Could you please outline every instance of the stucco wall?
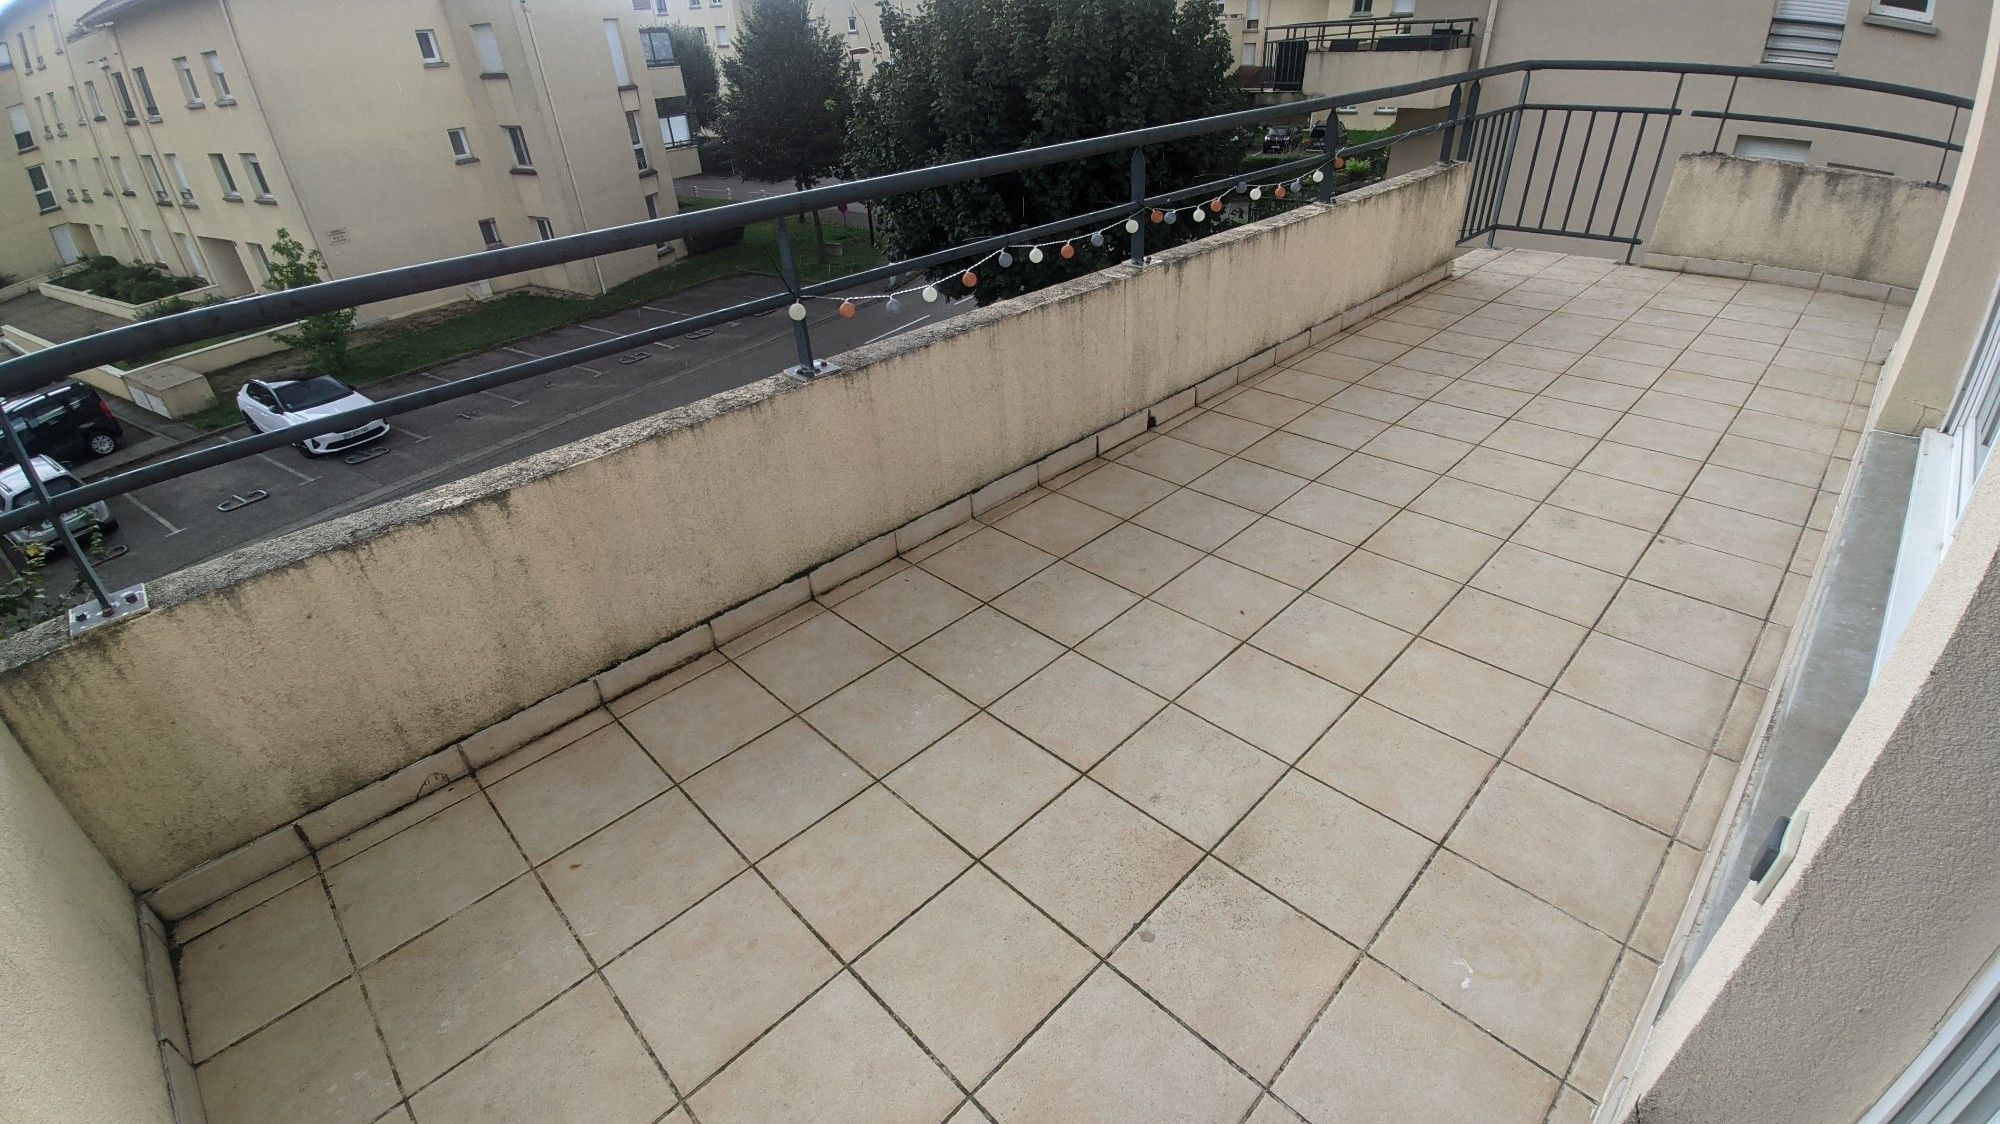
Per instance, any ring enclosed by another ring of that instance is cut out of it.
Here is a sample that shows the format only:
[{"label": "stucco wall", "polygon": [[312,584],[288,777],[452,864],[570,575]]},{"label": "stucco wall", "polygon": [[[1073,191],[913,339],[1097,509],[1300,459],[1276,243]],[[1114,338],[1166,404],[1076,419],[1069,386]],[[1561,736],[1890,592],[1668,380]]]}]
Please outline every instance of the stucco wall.
[{"label": "stucco wall", "polygon": [[133,897],[46,784],[10,733],[0,726],[0,966],[0,1121],[16,1124],[98,1121],[137,1124],[171,1120],[160,1054],[156,1048]]},{"label": "stucco wall", "polygon": [[1912,288],[1921,280],[1949,193],[1931,184],[1784,162],[1707,153],[1682,155],[1677,161],[1648,251],[1662,255],[1753,263]]},{"label": "stucco wall", "polygon": [[1166,252],[1141,271],[1122,265],[835,358],[844,370],[809,384],[774,378],[438,489],[241,551],[152,584],[152,612],[68,643],[51,627],[15,642],[0,681],[0,710],[86,829],[134,885],[148,888],[978,487],[1450,261],[1469,171],[1436,168]]}]

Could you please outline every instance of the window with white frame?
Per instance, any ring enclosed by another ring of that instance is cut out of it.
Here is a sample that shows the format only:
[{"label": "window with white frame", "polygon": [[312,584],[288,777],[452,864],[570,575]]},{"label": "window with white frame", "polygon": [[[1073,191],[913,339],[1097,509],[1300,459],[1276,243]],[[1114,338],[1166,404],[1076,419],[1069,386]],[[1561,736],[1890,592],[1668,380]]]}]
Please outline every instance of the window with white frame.
[{"label": "window with white frame", "polygon": [[628,133],[637,169],[642,173],[651,170],[650,158],[647,151],[645,137],[641,127],[639,111],[625,111],[625,117],[628,128]]},{"label": "window with white frame", "polygon": [[80,93],[77,87],[73,85],[68,88],[72,97],[75,116],[75,121],[79,128],[85,127],[88,122],[88,116]]},{"label": "window with white frame", "polygon": [[[148,118],[157,121],[160,117],[158,105],[143,67],[133,67],[132,73],[138,89],[143,107]],[[129,111],[129,99],[124,99]],[[121,99],[123,94],[121,86]]]},{"label": "window with white frame", "polygon": [[543,240],[551,240],[557,236],[552,222],[548,217],[534,216],[532,220],[536,227],[538,239]]},{"label": "window with white frame", "polygon": [[1256,30],[1259,26],[1261,15],[1261,0],[1247,0],[1245,14],[1244,31]]},{"label": "window with white frame", "polygon": [[225,106],[235,104],[235,99],[228,82],[226,72],[218,52],[214,51],[205,51],[201,56],[208,68],[211,84],[216,97],[216,104]]},{"label": "window with white frame", "polygon": [[1241,53],[1240,65],[1244,67],[1250,67],[1255,65],[1256,55],[1256,45],[1247,43],[1242,46]]},{"label": "window with white frame", "polygon": [[110,159],[111,167],[120,190],[124,195],[136,195],[121,156],[113,155]]},{"label": "window with white frame", "polygon": [[231,201],[241,201],[241,196],[225,156],[220,153],[210,153],[209,158],[214,172],[223,193],[223,199]]},{"label": "window with white frame", "polygon": [[165,260],[160,245],[151,229],[140,228],[139,233],[145,246],[147,260],[157,263],[164,264]]},{"label": "window with white frame", "polygon": [[114,194],[115,190],[113,183],[101,157],[92,157],[92,163],[103,191],[108,196]]},{"label": "window with white frame", "polygon": [[66,125],[62,117],[58,101],[54,93],[49,93],[46,97],[46,119],[51,122],[57,135],[68,136]]},{"label": "window with white frame", "polygon": [[478,221],[478,227],[484,246],[489,249],[498,248],[504,244],[501,238],[497,220],[493,218],[486,218]]},{"label": "window with white frame", "polygon": [[448,139],[456,162],[461,163],[471,163],[475,158],[470,144],[468,131],[464,128],[453,127],[447,130]]},{"label": "window with white frame", "polygon": [[1872,0],[1871,13],[1899,19],[1925,23],[1933,22],[1935,7],[1935,0]]},{"label": "window with white frame", "polygon": [[245,246],[249,253],[256,268],[261,283],[268,285],[272,277],[271,265],[265,246],[252,242],[245,242]]},{"label": "window with white frame", "polygon": [[502,76],[506,73],[495,30],[491,24],[480,23],[471,25],[470,29],[480,61],[483,76]]},{"label": "window with white frame", "polygon": [[676,65],[676,60],[673,52],[670,29],[663,27],[640,28],[640,37],[645,64],[649,68],[667,67]]},{"label": "window with white frame", "polygon": [[632,85],[628,65],[620,32],[620,21],[615,18],[601,20],[603,30],[610,56],[615,83],[618,87],[623,88]]},{"label": "window with white frame", "polygon": [[173,177],[183,203],[191,205],[195,203],[194,193],[182,162],[176,153],[169,152],[162,154]]},{"label": "window with white frame", "polygon": [[44,212],[56,210],[59,205],[54,191],[43,166],[35,165],[26,169],[38,210]]},{"label": "window with white frame", "polygon": [[662,142],[666,147],[671,148],[693,144],[689,118],[687,114],[687,99],[683,97],[655,98],[655,111],[660,123]]},{"label": "window with white frame", "polygon": [[697,11],[701,10],[702,6],[701,0],[688,0],[688,8],[693,11]]},{"label": "window with white frame", "polygon": [[171,200],[164,180],[152,155],[148,154],[141,154],[140,159],[148,181],[157,201],[164,204]]},{"label": "window with white frame", "polygon": [[515,170],[532,170],[533,162],[523,127],[509,125],[503,126],[513,157]]},{"label": "window with white frame", "polygon": [[18,152],[27,152],[35,149],[37,145],[25,104],[14,104],[7,107],[9,125]]},{"label": "window with white frame", "polygon": [[444,61],[442,57],[440,46],[435,29],[417,29],[415,35],[422,60],[426,65],[442,65]]},{"label": "window with white frame", "polygon": [[11,48],[4,40],[0,40],[0,71],[12,70],[14,65]]},{"label": "window with white frame", "polygon": [[857,15],[851,14],[846,17],[846,33],[849,35],[859,35],[859,23]]},{"label": "window with white frame", "polygon": [[205,105],[190,62],[186,57],[177,57],[173,61],[182,86],[188,108],[200,108]]},{"label": "window with white frame", "polygon": [[714,43],[717,48],[726,48],[730,47],[729,30],[726,25],[714,25]]},{"label": "window with white frame", "polygon": [[[648,220],[661,218],[660,197],[656,192],[644,196],[644,204]],[[670,243],[665,241],[656,244],[656,250],[661,253],[667,252],[670,248]]]},{"label": "window with white frame", "polygon": [[92,118],[97,121],[106,120],[100,96],[94,81],[86,80],[83,85],[86,98]]},{"label": "window with white frame", "polygon": [[244,168],[256,192],[256,201],[266,203],[274,202],[274,194],[258,157],[253,153],[239,153]]},{"label": "window with white frame", "polygon": [[191,236],[185,233],[175,232],[174,237],[188,265],[191,275],[202,280],[208,280],[210,275],[205,262],[200,253],[198,245]]},{"label": "window with white frame", "polygon": [[116,99],[119,105],[122,117],[127,125],[136,125],[140,121],[133,104],[122,74],[111,71],[110,78]]},{"label": "window with white frame", "polygon": [[86,201],[90,200],[89,189],[83,177],[79,161],[72,159],[69,163],[71,175],[71,180]]}]

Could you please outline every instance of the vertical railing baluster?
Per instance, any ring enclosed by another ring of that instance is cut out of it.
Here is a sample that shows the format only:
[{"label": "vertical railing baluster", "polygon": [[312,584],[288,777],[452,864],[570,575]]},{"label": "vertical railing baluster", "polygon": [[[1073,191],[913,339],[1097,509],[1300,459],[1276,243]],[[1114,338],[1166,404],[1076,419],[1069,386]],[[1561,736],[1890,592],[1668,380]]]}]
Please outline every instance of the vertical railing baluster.
[{"label": "vertical railing baluster", "polygon": [[1583,230],[1584,235],[1589,235],[1594,226],[1595,215],[1598,211],[1602,195],[1608,182],[1608,170],[1616,149],[1616,143],[1621,131],[1624,111],[1614,113],[1613,129],[1607,141],[1604,159],[1601,165],[1597,184]]},{"label": "vertical railing baluster", "polygon": [[1543,203],[1535,226],[1540,229],[1547,229],[1547,216],[1552,202],[1553,188],[1557,178],[1563,154],[1566,150],[1566,141],[1574,113],[1574,109],[1564,109],[1565,116],[1562,128],[1559,133],[1558,145],[1553,157]]},{"label": "vertical railing baluster", "polygon": [[1548,109],[1542,108],[1537,110],[1538,122],[1536,137],[1531,150],[1531,158],[1524,175],[1524,188],[1518,200],[1516,217],[1513,225],[1521,226],[1525,217],[1525,207],[1528,201],[1529,193],[1528,188],[1535,176],[1539,160],[1539,153],[1546,128]]},{"label": "vertical railing baluster", "polygon": [[1718,119],[1715,137],[1710,150],[1711,153],[1719,152],[1724,132],[1733,108],[1733,101],[1740,81],[1740,77],[1732,77],[1728,94],[1725,100],[1725,105]]},{"label": "vertical railing baluster", "polygon": [[1586,132],[1581,143],[1571,189],[1559,228],[1567,232],[1579,188],[1581,184],[1581,177],[1586,167],[1591,143],[1594,136],[1595,121],[1599,111],[1592,109],[1587,122]]},{"label": "vertical railing baluster", "polygon": [[1511,167],[1527,105],[1532,71],[1524,71],[1514,110],[1501,119],[1505,145],[1487,222],[1489,249],[1494,245],[1502,215],[1506,190],[1511,179]]},{"label": "vertical railing baluster", "polygon": [[1652,195],[1657,182],[1671,130],[1679,115],[1679,104],[1683,91],[1686,76],[1684,72],[1677,79],[1674,93],[1655,157],[1655,161],[1648,178],[1646,191],[1640,205],[1633,230],[1632,241],[1628,246],[1625,261],[1629,264],[1637,250]]},{"label": "vertical railing baluster", "polygon": [[9,451],[22,470],[36,499],[49,514],[49,522],[67,549],[80,574],[89,586],[102,614],[107,617],[115,612],[112,600],[88,555],[67,525],[67,512],[58,512],[49,492],[28,451],[4,404],[0,404],[0,427],[5,427]]},{"label": "vertical railing baluster", "polygon": [[[1465,112],[1470,126],[1476,126],[1478,122],[1481,82],[1475,79],[1470,85],[1466,99]],[[1459,159],[1462,161],[1470,157],[1474,128],[1469,127],[1461,131]]]},{"label": "vertical railing baluster", "polygon": [[1129,263],[1135,266],[1144,266],[1146,257],[1145,232],[1147,221],[1145,212],[1146,196],[1146,160],[1142,149],[1134,149],[1130,158],[1130,188],[1137,228],[1130,233]]},{"label": "vertical railing baluster", "polygon": [[1463,86],[1455,84],[1451,90],[1446,121],[1446,127],[1443,132],[1438,159],[1440,163],[1449,162],[1453,156],[1455,135],[1458,130],[1458,119],[1462,108]]},{"label": "vertical railing baluster", "polygon": [[[1938,186],[1945,186],[1945,176],[1951,150],[1948,146],[1941,149],[1939,170],[1935,182]],[[1959,106],[1953,106],[1951,121],[1944,138],[1947,145],[1951,143],[1955,134],[1960,111]]]},{"label": "vertical railing baluster", "polygon": [[[777,223],[781,277],[796,300],[800,291],[800,282],[787,218],[780,216]],[[804,316],[792,320],[793,335],[798,361],[797,375],[802,378],[811,379],[818,373],[812,350],[809,329]]]}]

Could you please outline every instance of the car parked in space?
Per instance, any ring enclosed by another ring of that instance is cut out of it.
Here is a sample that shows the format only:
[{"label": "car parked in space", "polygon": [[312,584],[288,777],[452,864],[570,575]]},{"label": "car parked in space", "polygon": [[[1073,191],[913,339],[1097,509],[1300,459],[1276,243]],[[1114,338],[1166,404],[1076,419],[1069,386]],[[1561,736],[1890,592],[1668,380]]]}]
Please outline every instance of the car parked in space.
[{"label": "car parked in space", "polygon": [[[239,390],[235,401],[253,432],[274,432],[373,404],[372,400],[329,375],[315,373],[291,380],[249,380]],[[306,456],[330,454],[379,440],[392,430],[387,421],[377,419],[363,423],[350,430],[310,437],[294,443]]]},{"label": "car parked in space", "polygon": [[1271,125],[1265,131],[1261,147],[1264,153],[1281,153],[1294,147],[1300,142],[1301,130],[1295,125]]},{"label": "car parked in space", "polygon": [[125,432],[101,396],[92,388],[73,379],[7,402],[7,413],[29,453],[72,461],[106,455],[118,449]]},{"label": "car parked in space", "polygon": [[[35,492],[22,467],[17,462],[0,471],[0,513],[10,512],[23,505],[35,502]],[[12,546],[27,553],[40,549],[55,549],[61,545],[61,538],[50,520],[6,532],[6,538]],[[93,523],[105,534],[118,527],[105,502],[99,501],[64,513],[64,521],[73,534],[83,535]],[[82,483],[60,463],[46,456],[36,455],[29,462],[52,496],[80,488]]]}]

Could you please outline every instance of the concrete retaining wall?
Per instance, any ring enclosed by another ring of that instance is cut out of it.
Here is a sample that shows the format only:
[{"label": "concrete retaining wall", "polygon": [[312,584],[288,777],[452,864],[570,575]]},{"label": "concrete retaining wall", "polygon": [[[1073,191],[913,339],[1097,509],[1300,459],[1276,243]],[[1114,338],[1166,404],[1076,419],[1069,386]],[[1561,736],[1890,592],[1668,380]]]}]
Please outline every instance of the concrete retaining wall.
[{"label": "concrete retaining wall", "polygon": [[1766,267],[1767,279],[1787,283],[1803,281],[1783,271],[1851,279],[1913,290],[1920,281],[1950,193],[1941,187],[1877,175],[1783,162],[1705,153],[1679,156],[1647,250],[1655,255],[1731,263]]},{"label": "concrete retaining wall", "polygon": [[48,626],[9,643],[0,675],[0,710],[78,819],[133,886],[149,887],[381,777],[827,560],[1248,359],[1450,262],[1470,169],[1437,167],[1162,253],[1143,270],[1121,265],[836,357],[841,372],[806,385],[779,376],[462,481],[241,551],[151,584],[151,612],[72,642]]},{"label": "concrete retaining wall", "polygon": [[[43,295],[53,299],[130,321],[138,321],[146,311],[174,298],[168,298],[143,304],[132,304],[69,288],[50,280],[37,286],[37,291]],[[219,286],[209,285],[173,295],[190,303],[197,303],[207,298],[222,295]]]}]

